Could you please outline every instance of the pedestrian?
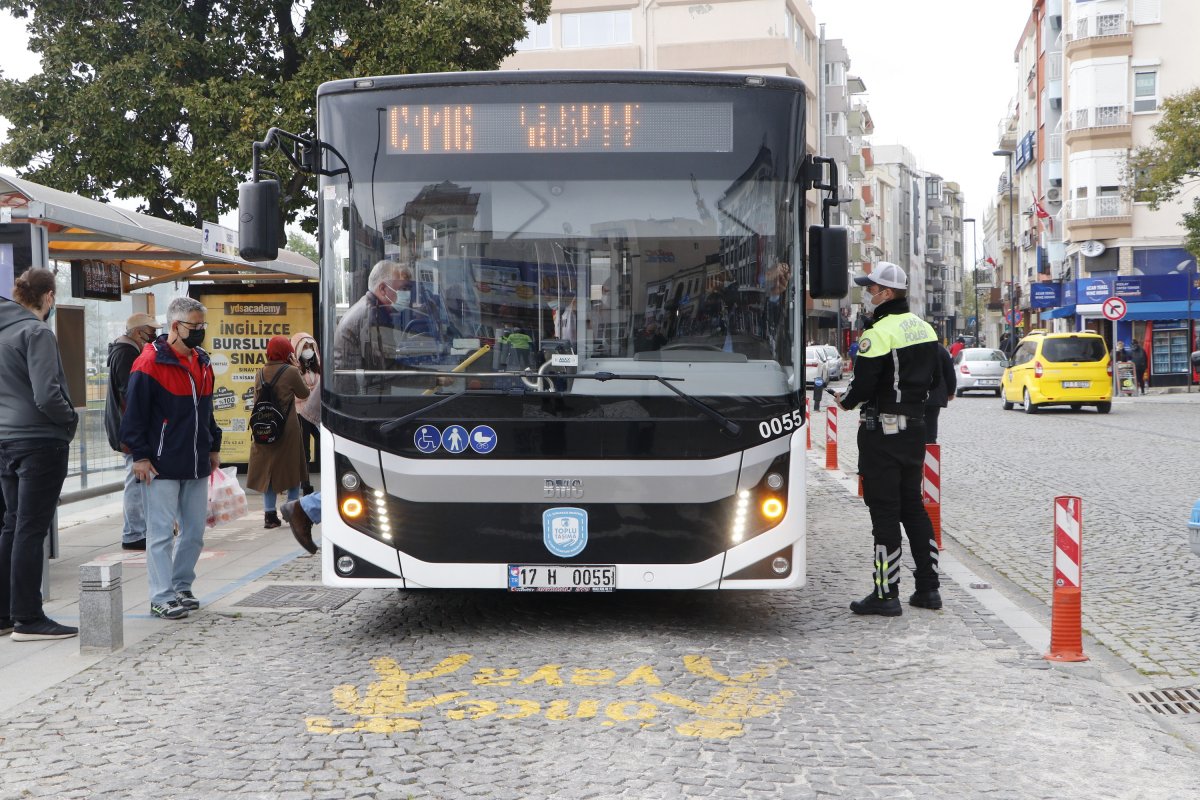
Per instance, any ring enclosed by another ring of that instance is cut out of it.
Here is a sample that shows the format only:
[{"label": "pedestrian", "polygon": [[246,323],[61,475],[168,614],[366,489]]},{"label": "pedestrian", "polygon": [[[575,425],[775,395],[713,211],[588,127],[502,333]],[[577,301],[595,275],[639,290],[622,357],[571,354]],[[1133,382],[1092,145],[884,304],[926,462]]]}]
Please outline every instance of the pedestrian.
[{"label": "pedestrian", "polygon": [[956,356],[966,347],[965,338],[961,335],[956,337],[954,344],[953,342],[949,349],[949,355],[952,357]]},{"label": "pedestrian", "polygon": [[946,407],[956,396],[957,382],[953,358],[947,349],[938,345],[938,368],[941,372],[942,380],[935,388],[930,391],[929,396],[925,403],[925,416],[926,444],[937,444],[939,418],[941,409]]},{"label": "pedestrian", "polygon": [[854,614],[892,616],[902,615],[899,593],[901,557],[901,524],[908,537],[915,565],[916,592],[909,599],[911,605],[932,609],[940,608],[937,548],[930,520],[922,502],[922,484],[925,449],[925,401],[943,378],[937,361],[940,345],[933,327],[909,311],[906,273],[896,264],[880,261],[869,274],[854,278],[864,289],[863,305],[872,320],[860,339],[859,364],[848,390],[835,400],[846,410],[862,406],[858,436],[859,460],[858,470],[863,480],[863,498],[870,512],[875,550],[872,594],[849,605]]},{"label": "pedestrian", "polygon": [[658,322],[652,317],[647,317],[642,328],[635,334],[633,345],[634,353],[653,351],[659,350],[667,343],[667,339],[660,331]]},{"label": "pedestrian", "polygon": [[177,297],[168,304],[166,330],[133,362],[120,431],[120,442],[133,457],[133,474],[146,486],[147,564],[151,615],[162,619],[179,620],[200,605],[192,591],[196,564],[202,551],[207,512],[207,490],[210,474],[220,467],[221,432],[213,413],[214,374],[208,354],[201,348],[207,327],[205,306],[190,297]]},{"label": "pedestrian", "polygon": [[[305,460],[319,469],[320,453],[321,392],[321,361],[315,338],[307,332],[301,332],[294,335],[291,340],[292,346],[298,357],[298,364],[301,376],[310,394],[297,404]],[[302,486],[303,494],[312,494],[315,488],[306,480]]]},{"label": "pedestrian", "polygon": [[75,637],[79,629],[50,620],[43,611],[41,591],[44,546],[67,472],[69,447],[77,429],[78,417],[67,392],[67,385],[56,338],[47,323],[56,303],[56,279],[49,269],[32,268],[19,275],[11,291],[15,302],[0,297],[0,493],[3,497],[4,516],[0,536],[0,634],[12,631],[12,641],[35,641]]},{"label": "pedestrian", "polygon": [[1131,355],[1136,375],[1137,386],[1140,394],[1145,394],[1145,388],[1146,376],[1148,365],[1148,358],[1146,352],[1140,343],[1135,340],[1132,344]]},{"label": "pedestrian", "polygon": [[127,319],[124,332],[109,344],[107,361],[108,373],[108,388],[106,398],[104,424],[110,447],[123,454],[125,465],[123,505],[122,549],[144,551],[146,546],[145,485],[137,481],[133,473],[133,455],[124,450],[120,442],[120,425],[127,404],[126,397],[132,365],[147,345],[155,340],[160,325],[151,315],[136,312]]},{"label": "pedestrian", "polygon": [[280,512],[289,525],[297,542],[310,554],[314,554],[318,551],[318,547],[313,541],[311,533],[313,525],[321,523],[321,491],[312,494],[303,496],[297,500],[290,500],[280,506]]},{"label": "pedestrian", "polygon": [[287,500],[297,500],[301,495],[301,486],[308,481],[307,463],[305,459],[296,401],[310,397],[309,389],[298,368],[299,362],[288,338],[282,335],[272,337],[268,342],[266,354],[267,363],[255,377],[255,396],[266,382],[273,386],[277,407],[283,412],[285,422],[282,433],[275,442],[266,445],[252,440],[246,482],[247,488],[264,493],[264,529],[278,528],[282,524],[276,510],[277,494],[282,491],[287,493]]}]

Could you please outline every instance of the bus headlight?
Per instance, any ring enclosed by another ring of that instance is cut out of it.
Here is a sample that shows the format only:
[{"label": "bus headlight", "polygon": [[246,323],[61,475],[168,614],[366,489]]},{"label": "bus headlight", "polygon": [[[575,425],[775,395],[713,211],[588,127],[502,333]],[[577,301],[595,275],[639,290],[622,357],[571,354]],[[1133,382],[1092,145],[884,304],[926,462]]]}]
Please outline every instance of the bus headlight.
[{"label": "bus headlight", "polygon": [[361,481],[356,472],[346,472],[341,477],[341,483],[344,488],[351,491],[357,490],[361,486]]},{"label": "bus headlight", "polygon": [[363,503],[356,497],[347,497],[342,502],[341,507],[342,515],[349,519],[357,519],[362,516],[363,510]]},{"label": "bus headlight", "polygon": [[354,571],[356,564],[353,558],[347,555],[343,555],[337,559],[335,566],[339,574],[348,575]]}]

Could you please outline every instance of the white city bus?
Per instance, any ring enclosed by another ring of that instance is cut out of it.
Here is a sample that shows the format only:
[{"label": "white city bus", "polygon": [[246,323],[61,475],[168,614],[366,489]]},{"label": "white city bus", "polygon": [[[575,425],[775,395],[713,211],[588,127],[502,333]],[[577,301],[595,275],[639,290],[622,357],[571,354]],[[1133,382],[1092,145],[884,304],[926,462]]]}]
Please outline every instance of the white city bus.
[{"label": "white city bus", "polygon": [[241,255],[268,259],[276,245],[279,186],[259,165],[260,156],[277,148],[298,168],[318,174],[321,267],[323,575],[328,586],[409,588],[452,587],[542,591],[798,587],[805,582],[804,292],[806,271],[812,296],[841,297],[846,291],[846,232],[817,224],[807,234],[812,264],[805,257],[806,191],[826,189],[825,208],[837,203],[836,167],[805,152],[806,86],[789,78],[695,73],[499,72],[370,78],[326,83],[318,89],[315,139],[273,130],[254,147],[254,176],[241,188]]}]

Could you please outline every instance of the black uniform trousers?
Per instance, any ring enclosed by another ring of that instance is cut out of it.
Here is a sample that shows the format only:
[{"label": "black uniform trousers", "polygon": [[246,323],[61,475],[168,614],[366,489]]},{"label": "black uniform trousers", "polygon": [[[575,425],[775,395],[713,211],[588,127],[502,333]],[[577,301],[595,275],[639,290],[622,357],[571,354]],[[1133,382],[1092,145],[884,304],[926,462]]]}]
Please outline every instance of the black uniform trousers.
[{"label": "black uniform trousers", "polygon": [[907,536],[916,567],[914,578],[917,591],[937,590],[939,586],[938,569],[938,551],[931,522],[922,502],[922,486],[926,431],[924,423],[910,418],[906,430],[884,436],[879,422],[875,430],[868,430],[866,425],[860,425],[858,433],[859,470],[863,483],[863,498],[870,512],[875,549],[875,579],[877,597],[885,598],[897,597],[901,559],[901,524]]}]

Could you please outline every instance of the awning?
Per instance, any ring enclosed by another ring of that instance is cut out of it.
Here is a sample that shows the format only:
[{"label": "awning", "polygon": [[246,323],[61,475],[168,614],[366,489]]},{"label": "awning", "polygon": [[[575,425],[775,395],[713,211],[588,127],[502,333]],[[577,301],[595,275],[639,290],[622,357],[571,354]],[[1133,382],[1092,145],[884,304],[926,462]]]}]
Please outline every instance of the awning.
[{"label": "awning", "polygon": [[[1129,302],[1124,320],[1148,320],[1181,319],[1189,318],[1188,301],[1151,301],[1149,302]],[[1192,317],[1200,306],[1200,303],[1192,302]]]},{"label": "awning", "polygon": [[307,257],[282,249],[275,261],[250,263],[230,254],[214,255],[202,252],[202,230],[189,227],[54,189],[0,172],[0,208],[11,221],[35,224],[48,230],[49,258],[63,261],[88,260],[117,263],[128,280],[127,290],[134,290],[170,280],[222,280],[318,278],[318,266]]},{"label": "awning", "polygon": [[1076,314],[1076,306],[1072,305],[1043,311],[1039,314],[1042,319],[1050,319],[1072,317]]}]

